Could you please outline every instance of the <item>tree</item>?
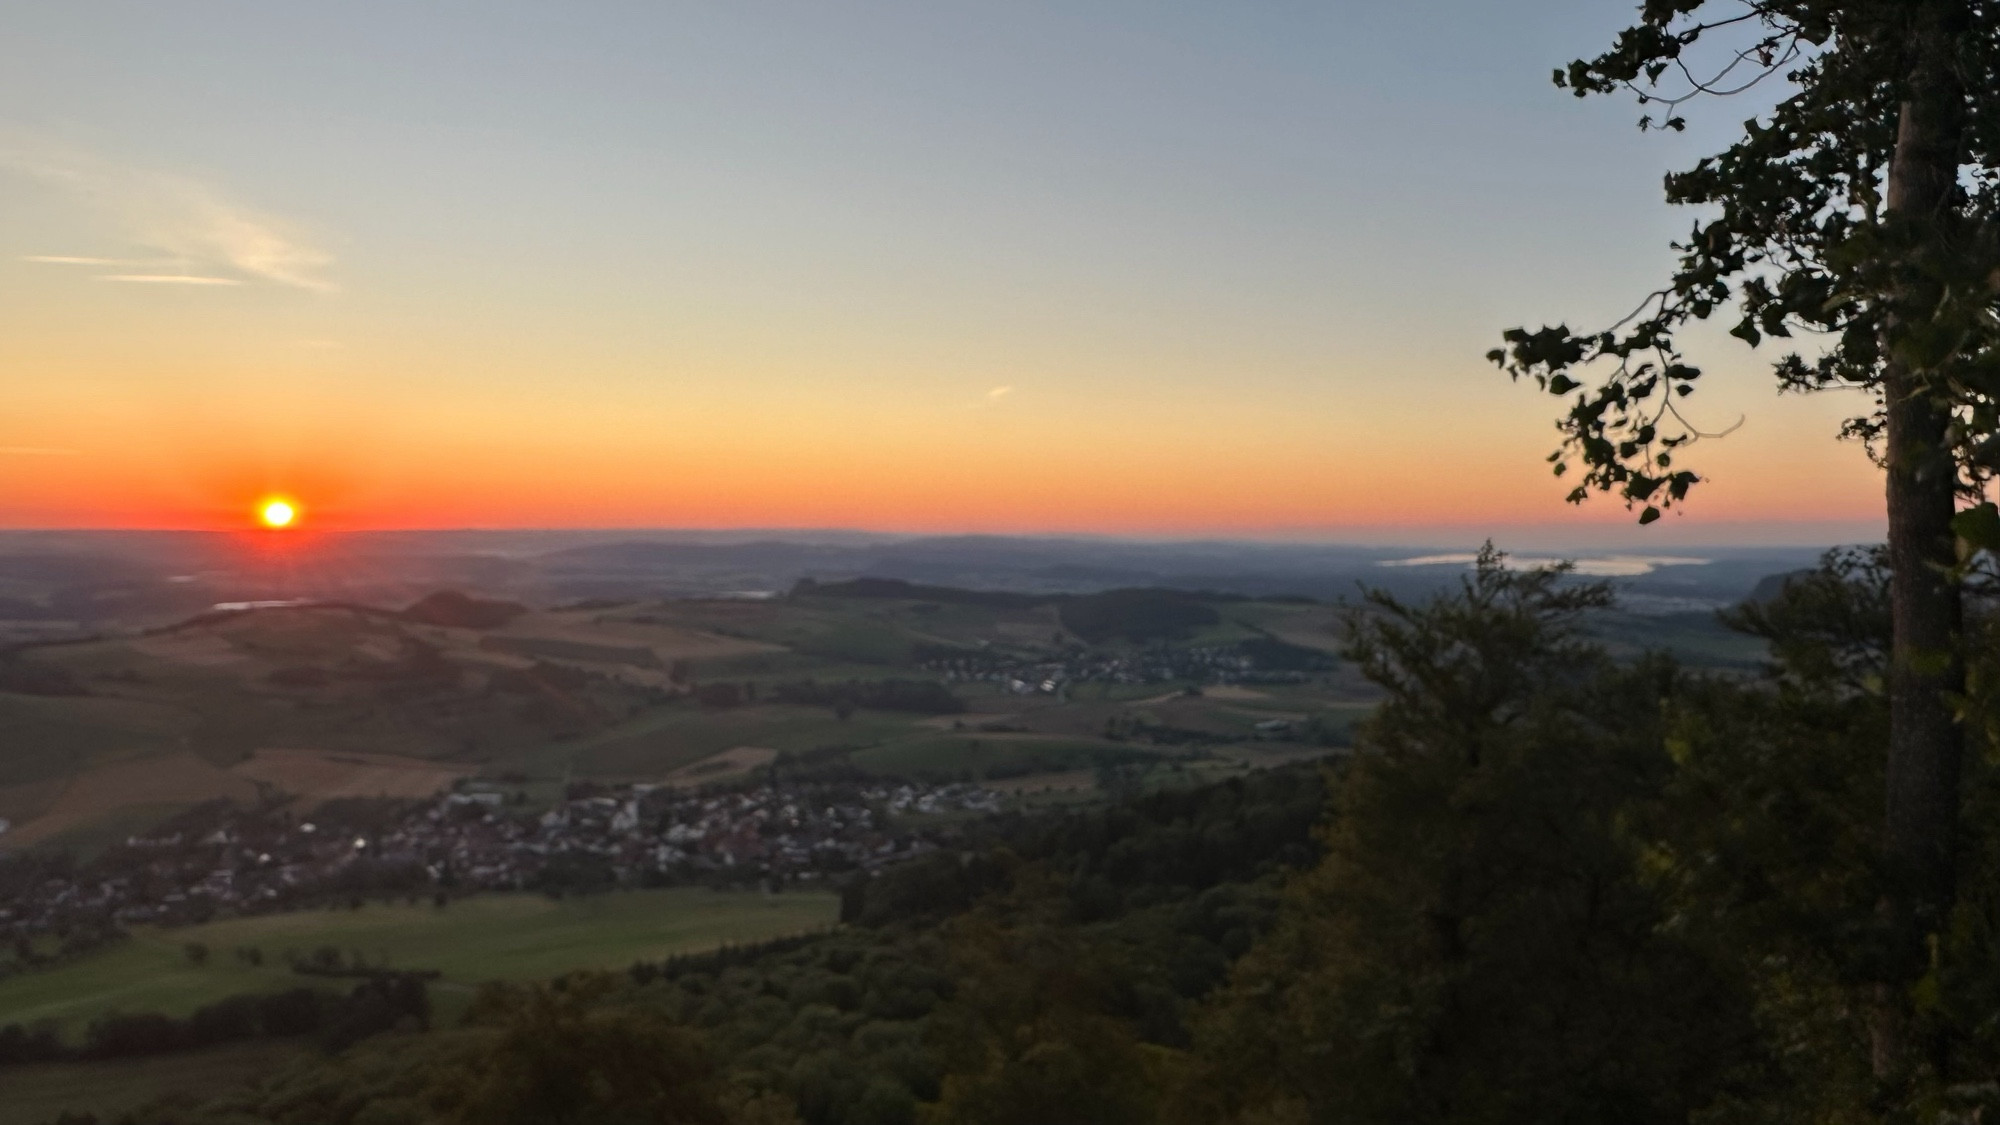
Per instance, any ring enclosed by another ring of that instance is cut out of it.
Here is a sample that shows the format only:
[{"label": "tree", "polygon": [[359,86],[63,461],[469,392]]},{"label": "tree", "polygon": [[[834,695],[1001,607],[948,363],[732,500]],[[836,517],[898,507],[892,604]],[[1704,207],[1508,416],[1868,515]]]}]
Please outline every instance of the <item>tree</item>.
[{"label": "tree", "polygon": [[[1875,911],[1883,873],[1879,865],[1887,702],[1884,682],[1889,644],[1886,558],[1880,549],[1830,552],[1819,569],[1790,577],[1774,595],[1724,614],[1727,624],[1768,641],[1772,660],[1761,677],[1717,676],[1688,684],[1670,706],[1666,745],[1674,763],[1662,814],[1650,821],[1647,872],[1670,902],[1681,931],[1736,966],[1754,999],[1761,1049],[1742,1052],[1727,1091],[1703,1116],[1708,1125],[1781,1121],[1844,1122],[1868,1119],[1876,1093],[1869,1049],[1869,991],[1881,977],[1885,945]],[[1944,977],[1962,987],[1968,966],[1991,982],[1993,958],[1978,942],[1954,938],[1937,949]],[[1986,1017],[1942,1010],[1932,1018],[1973,1027]],[[1991,1068],[1992,1053],[1975,1051],[1964,1060],[1975,1071]],[[1991,785],[1975,777],[1974,794]]]},{"label": "tree", "polygon": [[1130,976],[1062,916],[1065,894],[1057,882],[1041,872],[1025,872],[1013,888],[945,925],[960,985],[951,1003],[941,1009],[930,1030],[947,1064],[937,1101],[923,1108],[923,1125],[1138,1125],[1159,1120],[1161,1077],[1170,1070],[1168,1052],[1143,1044],[1119,1012],[1121,983]]},{"label": "tree", "polygon": [[[1735,94],[1774,76],[1791,92],[1726,150],[1666,179],[1668,202],[1711,209],[1674,248],[1681,256],[1669,282],[1618,324],[1597,333],[1514,329],[1488,358],[1556,396],[1576,395],[1560,423],[1565,443],[1551,458],[1559,475],[1578,462],[1584,473],[1569,499],[1613,491],[1651,523],[1699,480],[1677,457],[1701,435],[1677,409],[1702,372],[1676,346],[1677,331],[1733,308],[1733,334],[1753,346],[1805,332],[1820,345],[1779,356],[1773,368],[1783,390],[1863,389],[1874,408],[1846,424],[1846,435],[1864,440],[1885,472],[1892,637],[1887,682],[1890,711],[1882,846],[1889,877],[1880,913],[1896,950],[1882,979],[1873,1044],[1878,1076],[1908,1071],[1924,1053],[1907,1036],[1910,987],[1923,975],[1927,943],[1944,929],[1953,905],[1963,746],[1953,701],[1964,693],[1960,581],[1972,548],[2000,548],[2000,511],[1980,501],[2000,462],[2000,103],[1991,96],[2000,59],[2000,7],[1977,0],[1645,0],[1640,17],[1604,54],[1557,71],[1556,82],[1581,96],[1631,90],[1651,109],[1641,128],[1683,129],[1682,107],[1702,96]],[[1593,388],[1578,379],[1585,368],[1607,371]]]},{"label": "tree", "polygon": [[1277,926],[1243,956],[1197,1026],[1198,1065],[1176,1105],[1189,1122],[1491,1123],[1624,1122],[1679,1125],[1714,1097],[1729,1069],[1752,1052],[1747,999],[1703,948],[1670,931],[1664,898],[1638,874],[1647,842],[1642,832],[1672,767],[1662,748],[1662,701],[1679,691],[1680,673],[1660,661],[1621,667],[1577,635],[1576,616],[1608,601],[1605,587],[1571,582],[1556,568],[1512,572],[1489,546],[1463,589],[1416,607],[1380,593],[1352,617],[1350,657],[1386,697],[1358,732],[1357,753],[1334,784],[1323,859],[1288,885]]},{"label": "tree", "polygon": [[485,1125],[586,1125],[729,1125],[731,1092],[698,1036],[649,1010],[606,1003],[607,981],[576,978],[561,990],[541,986],[521,992],[489,990],[476,999],[470,1019],[497,1026],[497,1035],[460,1068],[443,1073],[429,1100],[450,1120]]}]

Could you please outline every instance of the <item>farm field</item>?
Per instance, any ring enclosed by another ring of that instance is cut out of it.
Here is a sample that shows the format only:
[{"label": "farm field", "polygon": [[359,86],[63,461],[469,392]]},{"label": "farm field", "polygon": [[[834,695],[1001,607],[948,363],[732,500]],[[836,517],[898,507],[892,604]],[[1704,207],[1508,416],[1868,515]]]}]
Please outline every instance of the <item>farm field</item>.
[{"label": "farm field", "polygon": [[936,734],[900,740],[854,752],[847,760],[858,767],[875,772],[944,781],[966,776],[977,778],[1004,778],[1046,774],[1063,774],[1109,761],[1148,760],[1166,756],[1153,748],[1130,746],[1109,741],[1020,734]]},{"label": "farm field", "polygon": [[[0,1025],[55,1020],[72,1036],[92,1018],[113,1011],[182,1014],[229,995],[295,988],[318,980],[290,972],[284,954],[331,946],[395,968],[441,970],[440,1002],[485,980],[540,980],[578,969],[620,969],[634,962],[797,933],[833,925],[839,913],[836,895],[815,893],[763,894],[674,887],[559,899],[527,894],[473,896],[440,908],[430,905],[364,905],[361,909],[315,910],[234,919],[170,930],[138,929],[129,940],[59,968],[0,979]],[[184,951],[194,941],[211,950],[205,965],[195,966]],[[248,966],[233,955],[242,946],[261,950],[263,965]]]},{"label": "farm field", "polygon": [[[400,610],[333,603],[210,613],[150,632],[25,651],[15,657],[44,695],[0,691],[0,727],[15,735],[0,751],[0,849],[53,845],[88,854],[206,801],[282,807],[302,816],[328,800],[381,797],[420,800],[468,779],[496,783],[533,805],[549,802],[573,782],[684,783],[746,777],[746,770],[712,758],[747,747],[769,752],[764,761],[798,755],[895,780],[995,780],[1183,756],[1191,742],[1257,741],[1259,721],[1317,719],[1314,738],[1348,729],[1373,698],[1332,658],[1334,611],[1326,605],[1128,591],[1080,618],[1057,603],[1019,595],[878,584],[873,587],[806,587],[792,596],[761,600],[669,599],[541,608],[443,594]],[[786,686],[878,683],[938,680],[963,712],[933,713],[776,702]],[[1246,644],[1313,671],[1300,681],[1182,695],[1181,684],[1210,678],[1200,660],[1251,651]],[[1088,671],[1095,664],[1151,660],[1141,683]],[[1081,673],[1058,693],[1009,685],[1016,673],[1036,683]],[[1167,741],[1128,737],[1133,726],[1171,729]]]},{"label": "farm field", "polygon": [[[734,747],[750,745],[781,751],[805,751],[829,745],[865,745],[905,735],[912,731],[916,717],[865,712],[842,722],[825,710],[784,705],[763,704],[710,711],[693,707],[662,709],[596,735],[564,745],[570,766],[579,776],[656,781]],[[522,756],[523,767],[535,768],[537,755]]]}]

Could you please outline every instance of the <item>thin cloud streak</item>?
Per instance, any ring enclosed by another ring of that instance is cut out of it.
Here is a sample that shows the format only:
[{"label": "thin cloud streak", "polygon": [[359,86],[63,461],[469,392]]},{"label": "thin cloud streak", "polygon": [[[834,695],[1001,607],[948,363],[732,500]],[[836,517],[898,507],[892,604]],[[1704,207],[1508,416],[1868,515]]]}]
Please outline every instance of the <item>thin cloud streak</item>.
[{"label": "thin cloud streak", "polygon": [[120,274],[122,275],[100,275],[99,280],[133,283],[193,285],[204,286],[236,286],[244,283],[239,279],[194,275]]},{"label": "thin cloud streak", "polygon": [[59,255],[29,255],[21,257],[21,261],[40,264],[137,267],[156,267],[185,264],[182,258],[152,258],[138,259]]},{"label": "thin cloud streak", "polygon": [[[0,167],[52,184],[85,201],[116,222],[135,243],[176,256],[173,261],[214,269],[228,269],[268,282],[322,293],[337,288],[321,275],[334,259],[283,222],[232,202],[199,181],[180,176],[123,167],[85,156],[18,144],[0,146]],[[154,265],[166,263],[43,256],[31,259],[51,264]]]}]

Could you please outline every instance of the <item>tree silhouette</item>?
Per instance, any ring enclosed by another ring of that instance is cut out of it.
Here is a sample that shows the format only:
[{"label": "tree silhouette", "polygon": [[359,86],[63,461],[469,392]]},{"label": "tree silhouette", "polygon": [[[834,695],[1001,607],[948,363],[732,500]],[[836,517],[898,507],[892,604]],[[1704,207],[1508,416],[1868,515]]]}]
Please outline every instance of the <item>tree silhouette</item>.
[{"label": "tree silhouette", "polygon": [[1600,57],[1573,62],[1554,79],[1580,96],[1629,90],[1648,108],[1641,128],[1683,129],[1682,108],[1701,97],[1739,93],[1767,79],[1790,84],[1790,94],[1724,151],[1666,179],[1667,201],[1709,210],[1674,247],[1681,257],[1668,283],[1608,330],[1578,333],[1565,326],[1511,330],[1489,359],[1550,393],[1570,398],[1555,470],[1583,469],[1571,500],[1615,492],[1648,523],[1685,497],[1699,478],[1678,459],[1702,435],[1677,409],[1701,374],[1676,344],[1679,330],[1727,310],[1737,318],[1731,333],[1753,346],[1803,335],[1814,343],[1776,358],[1773,371],[1784,390],[1862,389],[1874,406],[1845,425],[1885,470],[1893,634],[1887,678],[1891,717],[1887,762],[1882,919],[1895,950],[1882,972],[1873,1039],[1878,1076],[1906,1072],[1933,1051],[1911,1036],[1911,986],[1924,974],[1927,942],[1945,929],[1953,904],[1963,740],[1953,703],[1963,695],[1961,584],[1976,548],[2000,548],[2000,511],[1982,500],[2000,462],[2000,102],[1993,94],[2000,57],[2000,8],[1968,0],[1645,0],[1639,19]]}]

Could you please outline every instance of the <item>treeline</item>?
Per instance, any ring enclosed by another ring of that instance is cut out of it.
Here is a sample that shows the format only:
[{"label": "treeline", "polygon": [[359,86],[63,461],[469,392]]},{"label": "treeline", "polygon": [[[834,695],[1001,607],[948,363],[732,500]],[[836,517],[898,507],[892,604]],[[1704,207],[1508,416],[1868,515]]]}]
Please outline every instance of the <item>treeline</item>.
[{"label": "treeline", "polygon": [[1058,617],[1065,628],[1089,644],[1100,644],[1114,640],[1147,643],[1184,638],[1200,628],[1218,623],[1221,617],[1202,595],[1167,589],[1133,588],[1065,598],[1058,605]]},{"label": "treeline", "polygon": [[0,946],[0,979],[22,973],[42,971],[82,957],[128,938],[129,933],[113,921],[101,918],[89,918],[65,925],[56,936],[56,944],[53,950],[30,936],[15,936],[6,946]]},{"label": "treeline", "polygon": [[430,1003],[423,981],[410,974],[385,974],[365,979],[345,995],[307,988],[231,997],[206,1005],[181,1019],[158,1013],[112,1013],[90,1022],[79,1044],[66,1043],[52,1023],[25,1026],[17,1023],[0,1027],[0,1066],[20,1063],[111,1059],[158,1055],[265,1037],[286,1038],[310,1037],[325,1050],[338,1051],[379,1032],[397,1028],[421,1030],[430,1026]]},{"label": "treeline", "polygon": [[674,980],[694,972],[713,974],[729,968],[752,965],[781,954],[785,954],[813,945],[825,936],[824,932],[808,932],[744,944],[725,944],[712,950],[672,955],[658,962],[635,961],[627,971],[634,982],[643,985],[658,980]]},{"label": "treeline", "polygon": [[1259,670],[1300,672],[1305,673],[1329,671],[1338,666],[1338,661],[1328,653],[1266,636],[1258,636],[1239,642],[1236,646]]},{"label": "treeline", "polygon": [[1025,864],[1065,873],[1063,892],[1075,919],[1086,921],[1115,917],[1135,909],[1182,901],[1221,884],[1268,881],[1311,862],[1317,853],[1313,830],[1325,808],[1326,792],[1320,767],[1307,765],[1274,769],[1204,787],[1154,792],[1105,808],[1035,815],[1005,814],[970,828],[961,847],[900,865],[848,885],[843,892],[841,921],[870,927],[933,923],[968,909],[983,896],[1007,886]]}]

